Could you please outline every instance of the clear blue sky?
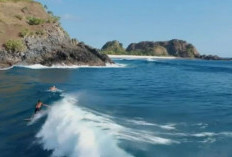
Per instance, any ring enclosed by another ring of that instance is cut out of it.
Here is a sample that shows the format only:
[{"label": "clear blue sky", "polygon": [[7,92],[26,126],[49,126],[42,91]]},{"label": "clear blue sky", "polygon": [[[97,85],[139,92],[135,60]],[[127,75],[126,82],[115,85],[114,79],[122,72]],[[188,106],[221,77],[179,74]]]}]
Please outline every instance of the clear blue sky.
[{"label": "clear blue sky", "polygon": [[232,0],[37,0],[40,2],[47,5],[49,10],[61,17],[61,24],[70,35],[71,37],[76,38],[80,41],[84,41],[85,43],[97,48],[101,48],[105,42],[112,40],[118,40],[123,43],[124,47],[127,47],[129,43],[143,41],[161,41],[173,39],[183,39],[193,44],[203,54],[215,54],[226,57],[232,57]]}]

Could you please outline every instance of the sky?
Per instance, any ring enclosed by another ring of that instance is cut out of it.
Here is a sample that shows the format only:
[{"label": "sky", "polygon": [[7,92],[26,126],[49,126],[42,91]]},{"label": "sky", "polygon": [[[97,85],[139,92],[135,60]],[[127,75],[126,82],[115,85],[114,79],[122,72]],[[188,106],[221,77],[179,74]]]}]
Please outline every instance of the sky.
[{"label": "sky", "polygon": [[212,54],[224,57],[232,57],[232,0],[37,0],[40,2],[47,5],[49,10],[53,12],[56,15],[61,17],[61,24],[71,37],[83,42],[96,48],[100,48],[108,41],[117,40],[124,44],[125,49],[129,45],[127,44],[143,41],[164,41],[174,39],[181,39],[193,44],[201,54]]}]

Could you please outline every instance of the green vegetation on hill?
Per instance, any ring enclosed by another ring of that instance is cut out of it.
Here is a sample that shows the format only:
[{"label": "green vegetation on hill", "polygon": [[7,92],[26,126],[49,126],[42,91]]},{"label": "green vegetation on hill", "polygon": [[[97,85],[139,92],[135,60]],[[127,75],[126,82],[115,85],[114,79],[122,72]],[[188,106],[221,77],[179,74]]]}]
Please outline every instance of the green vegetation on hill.
[{"label": "green vegetation on hill", "polygon": [[45,23],[45,20],[40,18],[32,17],[27,17],[27,21],[29,25],[39,25]]},{"label": "green vegetation on hill", "polygon": [[19,36],[23,38],[31,36],[41,36],[46,35],[46,32],[43,30],[30,31],[29,29],[23,29],[19,34]]},{"label": "green vegetation on hill", "polygon": [[108,42],[102,47],[101,52],[105,54],[119,54],[117,55],[121,54],[119,55],[123,54],[126,54],[126,52],[124,48],[123,47],[122,43],[119,42],[115,40],[114,41],[110,41]]},{"label": "green vegetation on hill", "polygon": [[7,51],[14,52],[20,52],[25,50],[26,48],[24,42],[21,40],[8,40],[4,45]]},{"label": "green vegetation on hill", "polygon": [[33,36],[33,37],[46,35],[47,33],[45,30],[59,24],[60,17],[56,16],[54,16],[52,12],[47,10],[47,6],[44,6],[40,4],[40,3],[33,0],[0,0],[0,50],[2,49],[11,50],[6,48],[4,45],[7,45],[8,40],[20,40],[23,38]]}]

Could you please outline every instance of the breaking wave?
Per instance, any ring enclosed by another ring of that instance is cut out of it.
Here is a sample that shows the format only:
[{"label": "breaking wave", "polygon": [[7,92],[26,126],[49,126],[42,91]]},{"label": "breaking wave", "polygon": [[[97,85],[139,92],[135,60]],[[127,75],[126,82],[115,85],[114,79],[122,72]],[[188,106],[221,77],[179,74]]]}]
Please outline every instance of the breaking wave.
[{"label": "breaking wave", "polygon": [[119,157],[130,157],[132,156],[120,147],[120,139],[131,141],[142,142],[153,144],[162,144],[166,145],[179,142],[173,141],[173,140],[155,136],[152,132],[143,131],[130,128],[120,125],[113,121],[111,116],[102,114],[97,112],[82,108],[83,107],[78,106],[78,101],[75,96],[69,95],[64,95],[64,97],[61,101],[54,103],[48,111],[47,118],[40,131],[36,135],[38,142],[42,145],[45,150],[49,150],[53,151],[52,156],[56,156],[87,157],[85,156],[92,157]]}]

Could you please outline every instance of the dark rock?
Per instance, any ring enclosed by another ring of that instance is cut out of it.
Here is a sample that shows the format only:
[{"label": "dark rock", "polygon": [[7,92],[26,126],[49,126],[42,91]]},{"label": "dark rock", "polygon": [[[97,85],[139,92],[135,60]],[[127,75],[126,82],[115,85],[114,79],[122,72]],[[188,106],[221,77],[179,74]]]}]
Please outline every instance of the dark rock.
[{"label": "dark rock", "polygon": [[196,58],[206,60],[232,60],[232,58],[226,58],[220,57],[216,55],[199,55],[197,56],[196,57]]}]

